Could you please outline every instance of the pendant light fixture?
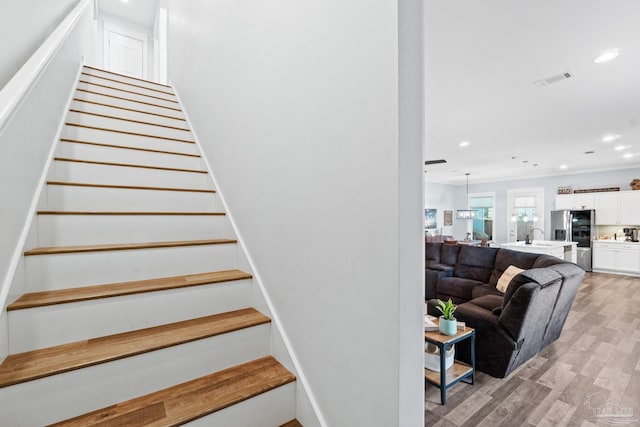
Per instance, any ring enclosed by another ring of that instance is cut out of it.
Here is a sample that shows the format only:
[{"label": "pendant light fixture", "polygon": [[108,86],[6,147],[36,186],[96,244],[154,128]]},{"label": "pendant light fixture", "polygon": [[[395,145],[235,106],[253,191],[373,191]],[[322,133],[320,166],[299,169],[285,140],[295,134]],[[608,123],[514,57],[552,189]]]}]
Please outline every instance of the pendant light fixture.
[{"label": "pendant light fixture", "polygon": [[466,177],[466,191],[467,209],[458,209],[456,215],[457,219],[473,219],[477,217],[477,211],[472,209],[469,209],[468,200],[469,202],[468,182],[470,173],[465,173]]}]

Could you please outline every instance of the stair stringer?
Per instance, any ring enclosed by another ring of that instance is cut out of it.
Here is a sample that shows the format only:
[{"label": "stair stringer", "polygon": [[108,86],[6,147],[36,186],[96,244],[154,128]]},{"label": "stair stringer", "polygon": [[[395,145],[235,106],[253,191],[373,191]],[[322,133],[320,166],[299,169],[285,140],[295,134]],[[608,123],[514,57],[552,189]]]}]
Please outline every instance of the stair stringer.
[{"label": "stair stringer", "polygon": [[33,195],[29,209],[18,241],[15,247],[4,282],[0,284],[0,363],[9,355],[9,338],[8,317],[6,308],[9,303],[20,295],[26,292],[26,288],[23,253],[26,248],[33,245],[37,240],[37,229],[36,212],[46,186],[46,180],[52,165],[54,155],[56,151],[62,134],[65,128],[65,122],[64,118],[71,105],[76,88],[76,84],[83,69],[83,64],[79,63],[69,92],[63,109],[65,113],[57,128],[55,136],[51,143],[50,148],[45,165],[40,176],[36,190]]},{"label": "stair stringer", "polygon": [[177,87],[173,86],[174,93],[182,108],[185,117],[190,125],[194,140],[202,158],[205,167],[208,172],[216,190],[222,210],[226,212],[228,223],[237,239],[238,255],[238,268],[251,273],[255,284],[253,292],[253,302],[252,306],[272,319],[271,328],[271,353],[284,366],[296,376],[295,390],[296,402],[296,418],[306,427],[328,427],[319,405],[290,340],[287,335],[283,324],[265,287],[259,272],[247,249],[244,239],[225,200],[223,191],[207,158],[193,123],[189,118],[187,108],[181,98]]}]

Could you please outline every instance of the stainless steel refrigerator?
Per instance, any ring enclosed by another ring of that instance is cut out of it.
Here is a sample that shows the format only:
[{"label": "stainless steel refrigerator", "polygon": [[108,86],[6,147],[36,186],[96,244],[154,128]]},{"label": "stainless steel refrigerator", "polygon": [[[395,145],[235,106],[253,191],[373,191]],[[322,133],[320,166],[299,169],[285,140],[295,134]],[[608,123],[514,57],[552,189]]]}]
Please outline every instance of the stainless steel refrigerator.
[{"label": "stainless steel refrigerator", "polygon": [[597,227],[595,224],[595,210],[553,210],[551,213],[551,239],[558,241],[566,241],[577,242],[577,263],[586,271],[592,271],[592,241],[597,235]]}]

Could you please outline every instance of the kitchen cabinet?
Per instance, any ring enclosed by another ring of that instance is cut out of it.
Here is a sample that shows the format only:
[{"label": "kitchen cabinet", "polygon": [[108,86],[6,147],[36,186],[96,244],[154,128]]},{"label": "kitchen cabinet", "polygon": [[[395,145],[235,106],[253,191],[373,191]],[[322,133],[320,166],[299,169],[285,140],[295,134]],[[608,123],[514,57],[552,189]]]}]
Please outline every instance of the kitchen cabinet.
[{"label": "kitchen cabinet", "polygon": [[636,243],[614,242],[609,242],[593,241],[593,270],[625,274],[640,275],[640,244]]},{"label": "kitchen cabinet", "polygon": [[620,221],[619,224],[628,225],[636,225],[640,224],[640,191],[636,190],[637,191],[630,191],[620,192],[618,208],[619,212],[618,216]]},{"label": "kitchen cabinet", "polygon": [[555,205],[555,209],[594,209],[594,193],[576,193],[570,194],[556,195]]},{"label": "kitchen cabinet", "polygon": [[596,212],[595,216],[596,224],[599,225],[614,225],[621,224],[619,216],[620,209],[619,208],[619,198],[620,192],[603,192],[594,194],[594,204]]}]

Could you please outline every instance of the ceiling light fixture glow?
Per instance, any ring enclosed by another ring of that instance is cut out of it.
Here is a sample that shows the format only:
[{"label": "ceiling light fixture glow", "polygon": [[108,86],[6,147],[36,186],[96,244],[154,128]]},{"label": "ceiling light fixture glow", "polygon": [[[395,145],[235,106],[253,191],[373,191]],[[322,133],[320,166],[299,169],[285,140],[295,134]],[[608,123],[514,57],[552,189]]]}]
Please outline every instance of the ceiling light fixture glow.
[{"label": "ceiling light fixture glow", "polygon": [[597,57],[594,60],[595,63],[604,63],[612,60],[616,58],[619,54],[619,50],[617,48],[615,49],[607,50],[602,53]]},{"label": "ceiling light fixture glow", "polygon": [[621,145],[614,147],[614,150],[619,151],[623,150],[627,148],[627,146]]},{"label": "ceiling light fixture glow", "polygon": [[620,138],[621,135],[617,134],[609,134],[602,137],[602,142],[608,143]]},{"label": "ceiling light fixture glow", "polygon": [[470,145],[470,142],[468,141],[463,141],[459,143],[459,146],[462,147],[466,147]]},{"label": "ceiling light fixture glow", "polygon": [[635,155],[632,153],[626,153],[628,154],[624,154],[623,157],[624,158],[631,158]]},{"label": "ceiling light fixture glow", "polygon": [[568,167],[568,165],[564,164],[563,164],[558,167],[561,169],[567,169]]}]

